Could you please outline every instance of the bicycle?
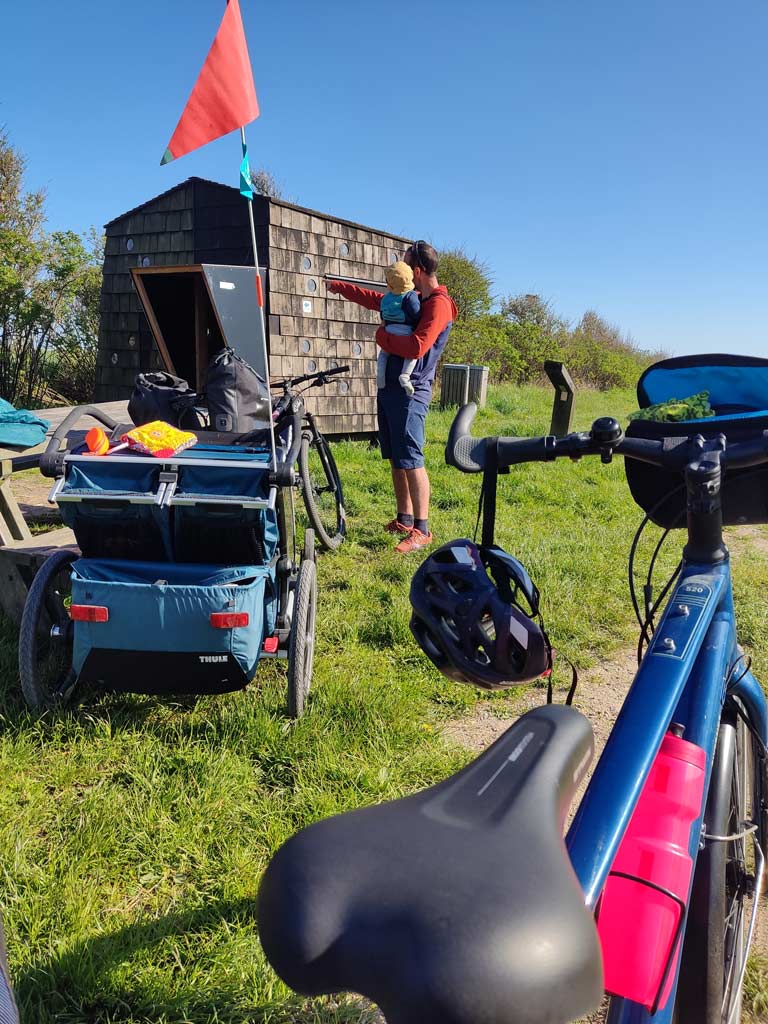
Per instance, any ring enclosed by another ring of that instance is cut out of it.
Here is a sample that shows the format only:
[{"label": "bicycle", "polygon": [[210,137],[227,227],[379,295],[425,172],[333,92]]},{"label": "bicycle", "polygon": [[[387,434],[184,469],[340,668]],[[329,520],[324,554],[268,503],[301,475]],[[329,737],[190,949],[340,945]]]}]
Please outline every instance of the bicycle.
[{"label": "bicycle", "polygon": [[[445,461],[494,485],[498,471],[527,462],[596,456],[607,464],[618,454],[683,478],[688,535],[678,572],[642,621],[648,644],[630,690],[567,834],[561,835],[567,811],[592,756],[592,726],[575,708],[551,705],[527,713],[474,762],[448,780],[412,796],[314,823],[291,839],[272,857],[259,893],[259,929],[265,953],[279,975],[294,989],[311,996],[351,989],[375,1001],[390,1024],[561,1024],[594,1010],[603,995],[602,957],[594,918],[610,877],[628,877],[614,869],[616,856],[665,737],[676,731],[701,751],[703,778],[687,839],[692,879],[682,897],[634,875],[630,883],[659,890],[676,922],[669,947],[655,971],[653,1001],[644,1004],[612,992],[607,1020],[612,1024],[735,1024],[740,1019],[743,980],[761,892],[768,833],[768,722],[765,696],[738,644],[720,488],[723,472],[746,476],[768,461],[768,432],[728,445],[723,434],[706,439],[694,428],[674,446],[659,439],[625,436],[615,418],[599,418],[588,432],[557,438],[472,438],[474,404],[461,409],[450,432]],[[668,591],[669,598],[653,633],[651,623]],[[748,924],[746,902],[754,901]]]},{"label": "bicycle", "polygon": [[[326,440],[318,428],[313,414],[304,408],[301,396],[308,388],[326,385],[332,376],[348,372],[350,366],[342,366],[270,383],[272,390],[282,389],[282,395],[274,401],[273,418],[276,424],[283,424],[293,402],[301,402],[302,434],[298,458],[299,474],[303,499],[308,516],[320,545],[329,551],[339,547],[346,535],[346,513],[344,507],[342,486],[336,462]],[[298,391],[298,386],[306,382],[308,387]]]}]

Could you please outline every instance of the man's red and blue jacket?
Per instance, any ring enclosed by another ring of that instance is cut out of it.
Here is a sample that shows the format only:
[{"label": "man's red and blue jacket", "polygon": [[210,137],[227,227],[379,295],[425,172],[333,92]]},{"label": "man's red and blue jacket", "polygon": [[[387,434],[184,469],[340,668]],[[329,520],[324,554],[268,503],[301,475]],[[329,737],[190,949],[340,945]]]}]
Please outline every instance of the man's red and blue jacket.
[{"label": "man's red and blue jacket", "polygon": [[[386,388],[400,388],[398,377],[402,372],[403,359],[416,359],[417,363],[411,375],[411,382],[414,387],[414,398],[429,404],[438,360],[444,348],[457,313],[456,307],[445,286],[438,286],[429,296],[421,299],[421,316],[418,325],[410,335],[394,335],[386,331],[385,325],[379,327],[376,334],[376,343],[394,358],[387,359]],[[380,310],[383,293],[345,282],[330,280],[327,284],[328,290],[369,309]]]}]

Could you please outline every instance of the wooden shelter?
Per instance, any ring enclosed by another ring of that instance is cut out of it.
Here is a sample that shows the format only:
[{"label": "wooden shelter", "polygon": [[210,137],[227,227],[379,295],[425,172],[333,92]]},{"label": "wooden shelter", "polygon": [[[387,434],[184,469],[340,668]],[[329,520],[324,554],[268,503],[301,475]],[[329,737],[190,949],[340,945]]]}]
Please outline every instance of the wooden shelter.
[{"label": "wooden shelter", "polygon": [[[180,375],[201,386],[205,361],[223,342],[216,312],[206,298],[204,265],[254,266],[246,203],[236,188],[194,177],[107,223],[95,401],[108,401],[129,398],[137,372],[166,367],[170,345],[157,338],[158,322],[150,323],[134,280],[153,293],[152,306],[163,309],[176,352],[189,352],[173,362]],[[375,431],[375,331],[380,315],[326,294],[323,277],[326,273],[384,283],[384,267],[402,256],[409,243],[407,239],[264,196],[255,196],[253,204],[259,260],[264,273],[268,343],[271,377],[293,376],[337,365],[351,365],[351,375],[306,395],[309,408],[320,416],[321,430],[331,434],[366,434]]]}]

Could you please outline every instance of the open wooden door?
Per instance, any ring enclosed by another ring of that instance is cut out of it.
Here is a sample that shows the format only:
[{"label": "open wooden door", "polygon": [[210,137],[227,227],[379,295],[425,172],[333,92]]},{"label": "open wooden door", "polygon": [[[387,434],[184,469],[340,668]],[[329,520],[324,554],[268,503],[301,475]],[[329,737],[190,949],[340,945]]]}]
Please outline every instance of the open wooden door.
[{"label": "open wooden door", "polygon": [[[131,275],[157,345],[164,368],[169,372],[186,380],[198,391],[203,391],[208,363],[225,346],[231,347],[266,379],[266,343],[258,306],[254,267],[200,264],[190,266],[131,268]],[[264,293],[266,272],[260,268]]]}]

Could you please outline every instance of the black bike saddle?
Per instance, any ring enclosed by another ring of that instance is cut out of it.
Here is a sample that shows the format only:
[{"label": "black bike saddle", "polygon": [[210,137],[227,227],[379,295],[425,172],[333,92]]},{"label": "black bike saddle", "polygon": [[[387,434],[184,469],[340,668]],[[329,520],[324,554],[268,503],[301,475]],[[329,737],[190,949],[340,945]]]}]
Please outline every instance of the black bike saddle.
[{"label": "black bike saddle", "polygon": [[259,891],[258,920],[263,949],[277,973],[293,989],[310,995],[352,990],[374,1000],[390,1024],[562,1024],[596,1007],[602,995],[601,959],[595,926],[567,855],[561,834],[568,806],[591,758],[593,744],[591,724],[571,707],[547,706],[525,714],[473,763],[446,781],[410,797],[340,815],[309,826],[285,843],[268,865]]}]

